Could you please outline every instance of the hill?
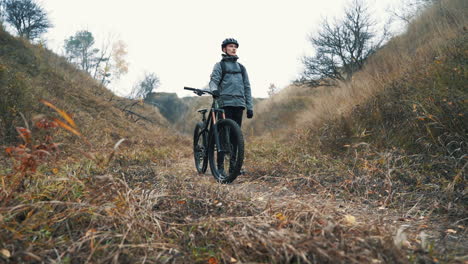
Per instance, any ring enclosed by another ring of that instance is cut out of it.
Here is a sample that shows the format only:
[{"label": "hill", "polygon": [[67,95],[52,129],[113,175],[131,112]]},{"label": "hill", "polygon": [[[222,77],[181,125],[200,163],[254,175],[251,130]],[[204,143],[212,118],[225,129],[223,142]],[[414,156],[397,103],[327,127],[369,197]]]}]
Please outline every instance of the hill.
[{"label": "hill", "polygon": [[[157,108],[160,112],[173,127],[180,132],[188,135],[192,133],[196,123],[200,121],[201,117],[196,111],[203,108],[210,108],[212,103],[212,98],[209,96],[200,97],[196,96],[191,96],[179,98],[176,93],[155,92],[150,94],[145,100],[144,102]],[[253,98],[254,103],[255,105],[265,99],[260,98]]]},{"label": "hill", "polygon": [[[27,43],[0,30],[0,93],[1,125],[0,192],[0,261],[8,263],[318,263],[465,263],[467,250],[466,169],[466,94],[467,73],[466,4],[461,0],[450,0],[431,7],[410,25],[406,33],[394,38],[368,61],[365,69],[355,75],[352,82],[335,87],[291,86],[272,98],[256,103],[255,116],[244,128],[247,143],[245,165],[246,173],[229,185],[217,184],[210,175],[198,175],[194,169],[190,137],[170,128],[169,122],[152,106],[115,96],[87,75],[43,47]],[[210,107],[210,97],[180,98],[188,106],[186,114],[175,125],[190,132],[197,119],[194,109]]]},{"label": "hill", "polygon": [[184,101],[178,97],[176,93],[168,93],[161,92],[157,93],[150,93],[145,100],[145,103],[155,106],[161,113],[169,122],[173,123],[179,120],[183,114],[184,115],[188,108]]},{"label": "hill", "polygon": [[[183,133],[188,135],[192,135],[194,127],[195,127],[196,123],[201,121],[201,115],[196,111],[200,109],[210,108],[212,104],[212,100],[211,96],[204,96],[200,97],[196,96],[192,96],[188,97],[181,98],[186,106],[186,110],[174,124],[174,128]],[[265,100],[266,99],[260,98],[253,98],[253,104],[255,105]],[[245,116],[244,114],[244,119],[246,119]]]},{"label": "hill", "polygon": [[[356,74],[350,83],[343,83],[335,87],[312,87],[292,85],[272,98],[256,106],[257,118],[245,124],[247,131],[251,130],[264,135],[251,141],[246,166],[252,177],[271,181],[278,185],[289,184],[306,192],[315,192],[324,187],[340,199],[351,200],[357,199],[362,202],[374,204],[375,211],[395,209],[407,216],[404,212],[414,212],[424,219],[432,217],[437,218],[437,225],[450,229],[451,223],[466,223],[467,185],[466,177],[467,169],[468,112],[467,67],[468,55],[466,19],[468,8],[465,1],[439,1],[411,23],[405,33],[392,39],[368,60],[364,69]],[[466,247],[457,247],[467,239],[465,233],[450,242],[448,238],[434,241],[436,251],[466,252]],[[423,232],[434,232],[437,228],[431,227]],[[453,256],[449,254],[443,259],[453,261]],[[445,231],[439,230],[433,236],[443,235]]]},{"label": "hill", "polygon": [[[152,181],[154,176],[171,161],[187,153],[190,142],[176,132],[168,129],[169,123],[156,108],[139,102],[116,96],[85,73],[68,63],[66,59],[55,54],[40,45],[34,45],[22,39],[12,36],[0,28],[0,183],[0,262],[15,263],[50,262],[54,259],[62,263],[84,263],[95,248],[81,245],[80,239],[88,236],[90,230],[107,230],[117,236],[131,214],[121,215],[119,210],[126,210],[128,194],[128,184],[121,180],[129,177],[138,178],[142,185]],[[183,145],[175,149],[176,142]]]},{"label": "hill", "polygon": [[[25,41],[13,37],[0,28],[0,91],[3,95],[0,100],[0,109],[1,119],[0,133],[3,145],[17,140],[15,126],[24,126],[24,122],[19,113],[23,114],[27,120],[40,113],[45,113],[46,107],[39,103],[39,99],[46,99],[72,115],[79,124],[93,124],[93,126],[83,126],[83,133],[92,138],[99,135],[104,127],[123,137],[134,135],[136,130],[142,130],[141,127],[164,126],[168,124],[158,111],[151,107],[139,104],[134,101],[114,96],[110,91],[96,82],[87,74],[77,69],[63,58],[54,54],[40,45],[33,45]],[[134,123],[137,119],[145,121]],[[98,139],[95,143],[104,143]],[[126,115],[134,118],[127,118]]]},{"label": "hill", "polygon": [[[285,89],[273,98],[260,104],[256,108],[258,118],[252,122],[247,122],[247,127],[259,133],[276,132],[281,131],[289,145],[292,137],[295,145],[300,145],[304,152],[311,154],[318,153],[355,159],[355,152],[385,152],[389,155],[394,155],[398,152],[406,157],[418,157],[418,169],[426,167],[427,179],[411,179],[417,182],[432,182],[443,174],[445,183],[436,182],[446,187],[449,182],[459,181],[458,175],[464,172],[467,134],[467,95],[466,82],[467,42],[466,15],[467,8],[463,1],[443,1],[442,5],[436,5],[429,9],[410,25],[407,32],[390,40],[386,45],[369,59],[364,69],[356,74],[350,83],[343,83],[336,87],[323,87],[291,86]],[[458,190],[463,192],[465,184],[461,184]]]}]

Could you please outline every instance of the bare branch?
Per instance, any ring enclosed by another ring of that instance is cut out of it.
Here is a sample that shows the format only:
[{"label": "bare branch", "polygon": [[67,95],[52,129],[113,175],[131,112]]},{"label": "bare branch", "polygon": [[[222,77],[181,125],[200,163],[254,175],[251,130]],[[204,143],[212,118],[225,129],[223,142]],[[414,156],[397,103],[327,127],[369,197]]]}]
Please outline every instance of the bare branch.
[{"label": "bare branch", "polygon": [[315,49],[315,56],[305,56],[302,60],[305,67],[303,74],[303,80],[314,80],[317,84],[322,79],[329,79],[332,81],[347,81],[351,79],[352,75],[363,67],[366,60],[370,55],[380,48],[387,36],[387,32],[378,35],[375,29],[376,24],[372,19],[367,7],[361,0],[354,0],[350,6],[345,9],[343,20],[335,20],[331,23],[326,18],[321,25],[321,29],[316,35],[309,38],[312,45]]}]

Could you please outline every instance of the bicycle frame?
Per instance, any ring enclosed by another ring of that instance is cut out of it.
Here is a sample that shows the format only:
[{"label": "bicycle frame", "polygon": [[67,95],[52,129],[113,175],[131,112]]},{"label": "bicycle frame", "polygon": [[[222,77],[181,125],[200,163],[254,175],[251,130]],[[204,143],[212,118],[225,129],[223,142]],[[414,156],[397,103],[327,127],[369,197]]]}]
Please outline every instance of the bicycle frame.
[{"label": "bicycle frame", "polygon": [[[220,153],[226,152],[226,150],[223,150],[220,141],[217,124],[217,115],[221,119],[225,119],[225,114],[224,109],[219,108],[219,105],[217,100],[210,91],[202,90],[188,87],[184,87],[185,90],[190,90],[195,92],[196,94],[201,95],[204,93],[212,94],[213,98],[213,103],[211,108],[207,119],[205,115],[206,111],[201,113],[203,114],[202,121],[204,125],[203,129],[199,132],[199,136],[206,131],[208,132],[208,141],[207,143],[209,147],[214,134],[215,145],[217,146],[217,152]],[[227,133],[227,138],[229,141],[229,133]],[[205,152],[205,157],[207,154]]]},{"label": "bicycle frame", "polygon": [[[218,147],[217,150],[218,153],[224,152],[226,151],[222,149],[220,142],[218,131],[217,122],[220,119],[225,119],[225,114],[224,109],[220,109],[217,100],[215,99],[208,115],[208,119],[206,118],[205,113],[203,113],[202,120],[204,124],[204,125],[203,129],[199,132],[199,136],[206,131],[208,132],[208,143],[207,141],[208,146],[213,143],[211,141],[213,137],[213,132],[214,134],[214,138],[216,146]],[[220,117],[217,121],[217,116]],[[218,113],[222,113],[219,116]],[[207,153],[204,154],[207,155]]]}]

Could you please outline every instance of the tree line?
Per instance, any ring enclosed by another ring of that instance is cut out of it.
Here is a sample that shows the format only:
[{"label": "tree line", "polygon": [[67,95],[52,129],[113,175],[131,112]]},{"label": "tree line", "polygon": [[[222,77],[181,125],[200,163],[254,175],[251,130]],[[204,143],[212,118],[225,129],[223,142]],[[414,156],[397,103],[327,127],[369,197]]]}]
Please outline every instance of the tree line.
[{"label": "tree line", "polygon": [[[309,40],[314,49],[314,54],[305,56],[302,59],[304,70],[295,82],[316,85],[332,85],[339,81],[348,81],[352,79],[353,74],[361,69],[369,57],[381,48],[390,35],[386,27],[380,28],[363,0],[350,0],[349,4],[345,7],[343,17],[332,20],[326,18],[321,22],[318,33],[309,36]],[[93,34],[86,30],[82,30],[65,40],[64,47],[66,58],[80,69],[87,72],[103,85],[107,85],[113,80],[117,80],[122,75],[128,72],[128,64],[125,59],[127,52],[125,43],[119,40],[113,43],[107,42],[100,49],[95,47],[95,40]],[[33,41],[37,39],[53,26],[45,10],[33,0],[0,0],[0,21],[11,26],[20,37]],[[403,5],[398,9],[389,10],[393,16],[408,23],[421,10],[423,6],[440,0],[403,0]],[[154,73],[150,72],[145,74],[133,87],[129,97],[146,99],[149,94],[160,86],[160,78]],[[269,95],[273,95],[277,89],[270,84]]]}]

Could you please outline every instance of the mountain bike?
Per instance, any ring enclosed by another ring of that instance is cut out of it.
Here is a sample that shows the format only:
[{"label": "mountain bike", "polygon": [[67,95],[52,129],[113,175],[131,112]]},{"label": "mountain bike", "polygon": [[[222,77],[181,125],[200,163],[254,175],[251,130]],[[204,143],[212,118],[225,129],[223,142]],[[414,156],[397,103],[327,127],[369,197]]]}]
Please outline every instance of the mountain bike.
[{"label": "mountain bike", "polygon": [[218,98],[214,96],[212,92],[188,87],[184,87],[185,90],[190,90],[200,96],[204,94],[209,94],[214,97],[211,109],[203,109],[197,110],[202,116],[202,121],[197,123],[194,130],[193,139],[193,146],[195,165],[198,173],[203,174],[206,172],[208,163],[209,163],[212,174],[217,181],[221,183],[230,183],[234,181],[240,173],[242,167],[244,156],[244,139],[240,127],[235,121],[225,118],[225,113],[223,109],[219,107]]}]

